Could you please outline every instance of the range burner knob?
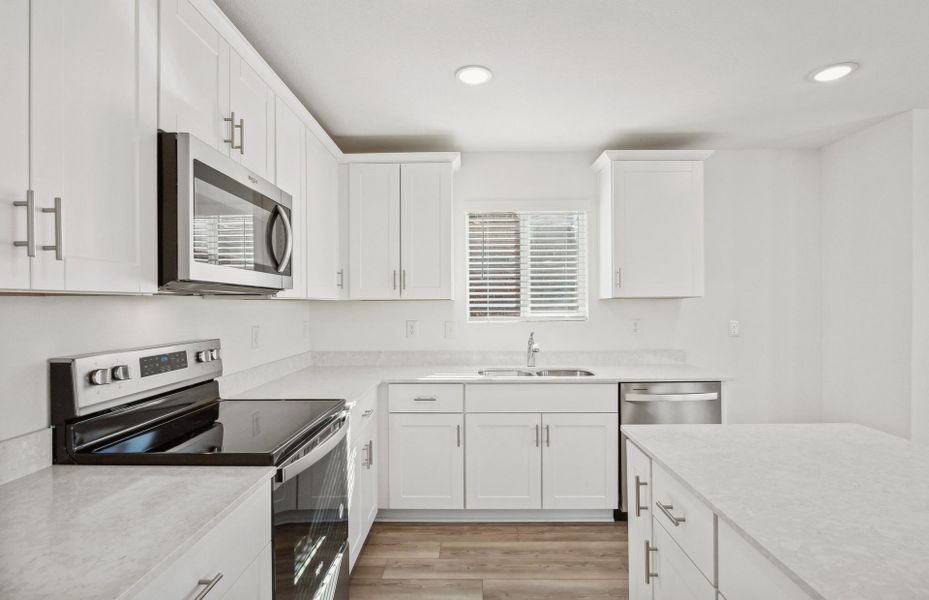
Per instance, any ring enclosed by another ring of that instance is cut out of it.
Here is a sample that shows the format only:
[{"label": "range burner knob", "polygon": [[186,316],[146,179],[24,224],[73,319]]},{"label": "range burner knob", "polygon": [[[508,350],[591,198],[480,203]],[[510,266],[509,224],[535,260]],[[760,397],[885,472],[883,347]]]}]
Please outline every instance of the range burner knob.
[{"label": "range burner knob", "polygon": [[212,360],[219,360],[221,357],[220,350],[218,349],[213,349],[209,351],[211,356]]},{"label": "range burner knob", "polygon": [[204,350],[196,352],[196,361],[202,363],[211,362],[213,359],[212,350]]},{"label": "range burner knob", "polygon": [[111,370],[109,369],[95,369],[89,373],[89,380],[92,385],[104,385],[112,383]]},{"label": "range burner knob", "polygon": [[116,380],[121,381],[129,380],[131,377],[128,365],[118,365],[113,367],[111,371],[112,379]]}]

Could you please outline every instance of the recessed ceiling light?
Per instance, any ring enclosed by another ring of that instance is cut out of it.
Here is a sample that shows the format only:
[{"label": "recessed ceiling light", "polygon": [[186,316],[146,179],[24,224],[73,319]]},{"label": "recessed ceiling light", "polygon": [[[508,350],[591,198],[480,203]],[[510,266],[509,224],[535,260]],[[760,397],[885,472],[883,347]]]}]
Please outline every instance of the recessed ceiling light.
[{"label": "recessed ceiling light", "polygon": [[827,66],[817,70],[810,74],[810,79],[816,82],[824,83],[838,80],[854,72],[860,66],[854,62],[844,62]]},{"label": "recessed ceiling light", "polygon": [[480,85],[489,81],[493,76],[491,70],[486,67],[478,65],[469,65],[459,68],[456,72],[457,78],[462,82],[469,85]]}]

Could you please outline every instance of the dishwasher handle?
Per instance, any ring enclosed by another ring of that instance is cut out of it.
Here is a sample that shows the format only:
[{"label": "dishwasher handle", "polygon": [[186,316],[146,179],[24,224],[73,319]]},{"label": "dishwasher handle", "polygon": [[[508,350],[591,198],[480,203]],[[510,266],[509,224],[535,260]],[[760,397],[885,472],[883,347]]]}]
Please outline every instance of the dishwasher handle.
[{"label": "dishwasher handle", "polygon": [[653,402],[684,402],[715,401],[720,399],[719,392],[705,392],[703,393],[654,394],[626,393],[623,399],[626,402],[634,403]]}]

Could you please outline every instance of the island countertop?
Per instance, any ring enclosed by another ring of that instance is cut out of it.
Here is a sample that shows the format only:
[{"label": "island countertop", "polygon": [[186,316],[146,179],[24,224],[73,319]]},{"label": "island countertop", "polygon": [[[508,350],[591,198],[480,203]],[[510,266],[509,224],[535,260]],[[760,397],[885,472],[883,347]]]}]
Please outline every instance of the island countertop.
[{"label": "island countertop", "polygon": [[929,448],[861,426],[850,424],[788,424],[782,425],[711,425],[623,426],[622,430],[629,439],[709,505],[715,513],[814,598],[829,600],[882,600],[929,598]]},{"label": "island countertop", "polygon": [[269,467],[91,466],[63,465],[50,467],[0,486],[0,598],[23,600],[63,598],[76,599],[105,599],[130,598],[271,478],[274,470]]}]

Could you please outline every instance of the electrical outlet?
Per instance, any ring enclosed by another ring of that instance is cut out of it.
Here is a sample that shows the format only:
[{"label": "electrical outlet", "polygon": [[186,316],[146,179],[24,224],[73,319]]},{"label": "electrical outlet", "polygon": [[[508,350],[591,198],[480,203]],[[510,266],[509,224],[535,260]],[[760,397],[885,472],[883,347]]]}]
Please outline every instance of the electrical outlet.
[{"label": "electrical outlet", "polygon": [[418,331],[418,320],[406,320],[406,337],[411,338],[417,337]]},{"label": "electrical outlet", "polygon": [[640,320],[639,318],[635,318],[632,322],[631,332],[633,336],[635,336],[639,335],[640,331]]},{"label": "electrical outlet", "polygon": [[260,340],[259,335],[260,329],[259,325],[253,325],[251,328],[251,349],[258,349],[260,344]]},{"label": "electrical outlet", "polygon": [[739,320],[730,320],[728,328],[728,337],[739,337],[740,333],[741,325]]},{"label": "electrical outlet", "polygon": [[444,326],[444,335],[446,339],[455,339],[457,335],[457,329],[455,321],[445,321]]}]

